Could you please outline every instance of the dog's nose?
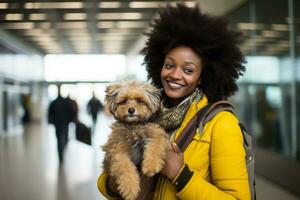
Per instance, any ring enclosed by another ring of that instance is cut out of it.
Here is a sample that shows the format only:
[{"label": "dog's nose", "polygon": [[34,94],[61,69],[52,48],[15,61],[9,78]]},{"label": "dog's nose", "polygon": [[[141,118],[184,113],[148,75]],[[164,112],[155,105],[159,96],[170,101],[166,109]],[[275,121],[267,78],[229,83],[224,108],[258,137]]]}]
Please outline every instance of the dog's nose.
[{"label": "dog's nose", "polygon": [[134,108],[129,108],[128,111],[129,114],[134,114],[135,110]]}]

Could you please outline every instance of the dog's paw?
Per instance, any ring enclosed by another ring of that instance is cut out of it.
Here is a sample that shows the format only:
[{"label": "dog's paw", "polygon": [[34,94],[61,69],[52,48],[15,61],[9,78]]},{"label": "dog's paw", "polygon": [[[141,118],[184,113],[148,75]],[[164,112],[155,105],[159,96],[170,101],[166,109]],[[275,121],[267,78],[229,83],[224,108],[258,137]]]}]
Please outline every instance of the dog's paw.
[{"label": "dog's paw", "polygon": [[140,191],[140,180],[138,174],[127,174],[126,178],[125,176],[120,179],[119,180],[118,191],[119,189],[120,193],[125,200],[134,200],[137,198]]},{"label": "dog's paw", "polygon": [[131,194],[125,195],[122,197],[126,200],[136,200],[138,196],[138,193],[137,195],[133,193],[129,193]]},{"label": "dog's paw", "polygon": [[164,164],[163,160],[161,160],[157,162],[152,162],[149,160],[144,160],[142,164],[142,170],[143,174],[149,177],[151,177],[160,172],[163,167],[163,162]]}]

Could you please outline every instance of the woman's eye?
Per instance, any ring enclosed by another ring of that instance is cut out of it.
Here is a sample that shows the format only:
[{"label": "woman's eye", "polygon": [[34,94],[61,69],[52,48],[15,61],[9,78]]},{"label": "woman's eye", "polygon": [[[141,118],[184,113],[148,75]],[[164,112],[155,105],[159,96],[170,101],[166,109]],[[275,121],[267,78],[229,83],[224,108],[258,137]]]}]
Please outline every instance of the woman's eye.
[{"label": "woman's eye", "polygon": [[164,65],[166,68],[170,68],[174,67],[174,65],[169,63],[165,63]]},{"label": "woman's eye", "polygon": [[193,69],[187,68],[183,70],[185,71],[184,72],[188,74],[189,74],[193,73]]}]

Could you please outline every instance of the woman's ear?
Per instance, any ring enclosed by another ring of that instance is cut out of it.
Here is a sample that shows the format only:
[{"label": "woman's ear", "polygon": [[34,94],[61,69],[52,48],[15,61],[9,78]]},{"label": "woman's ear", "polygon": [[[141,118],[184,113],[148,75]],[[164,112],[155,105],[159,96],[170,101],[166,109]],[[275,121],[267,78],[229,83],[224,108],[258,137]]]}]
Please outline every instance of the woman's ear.
[{"label": "woman's ear", "polygon": [[197,84],[199,86],[200,86],[202,82],[200,77]]}]

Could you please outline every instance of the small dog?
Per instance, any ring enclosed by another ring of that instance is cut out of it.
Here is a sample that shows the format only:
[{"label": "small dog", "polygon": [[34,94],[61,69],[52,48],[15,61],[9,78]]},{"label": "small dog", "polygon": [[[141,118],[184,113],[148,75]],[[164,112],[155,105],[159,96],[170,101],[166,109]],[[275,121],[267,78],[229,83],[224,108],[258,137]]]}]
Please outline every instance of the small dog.
[{"label": "small dog", "polygon": [[145,175],[150,177],[159,172],[163,167],[167,151],[170,146],[168,135],[159,125],[148,121],[159,108],[160,104],[160,90],[147,83],[139,83],[132,81],[123,83],[117,83],[107,87],[105,101],[109,111],[111,112],[116,120],[111,126],[112,132],[107,142],[103,147],[105,154],[105,158],[103,164],[104,170],[115,179],[118,190],[123,198],[127,200],[133,200],[137,198],[140,191],[140,183],[139,170]]}]

